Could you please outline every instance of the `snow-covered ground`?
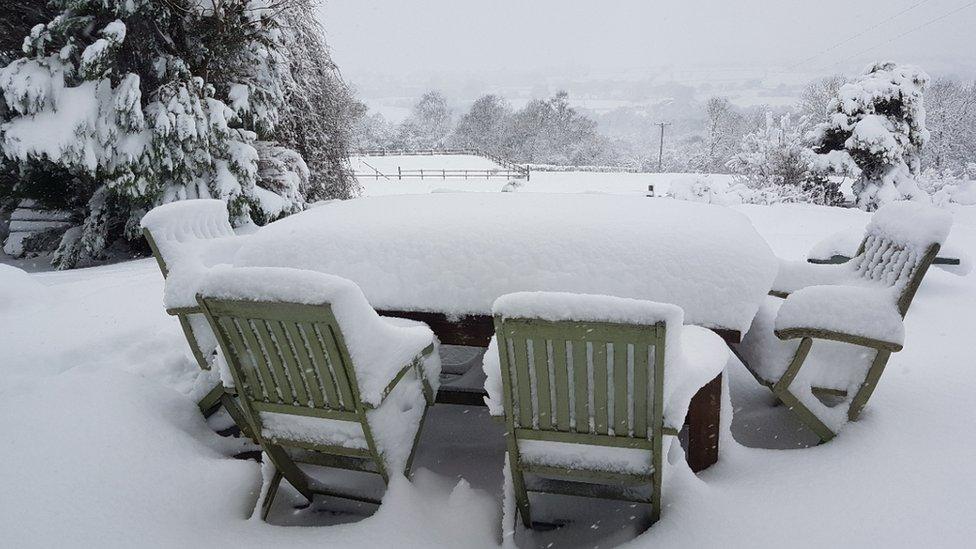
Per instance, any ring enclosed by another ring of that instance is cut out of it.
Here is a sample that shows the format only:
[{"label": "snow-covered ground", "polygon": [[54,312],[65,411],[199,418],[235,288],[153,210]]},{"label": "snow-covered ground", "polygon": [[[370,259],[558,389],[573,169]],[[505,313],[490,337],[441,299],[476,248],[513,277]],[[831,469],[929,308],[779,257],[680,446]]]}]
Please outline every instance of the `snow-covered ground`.
[{"label": "snow-covered ground", "polygon": [[[0,431],[6,445],[0,469],[0,529],[6,546],[189,546],[482,547],[497,546],[504,444],[501,427],[481,408],[435,405],[420,441],[414,482],[395,481],[379,509],[322,498],[306,510],[292,508],[301,501],[290,489],[278,498],[268,524],[248,519],[261,481],[258,464],[232,458],[246,445],[213,433],[227,418],[201,419],[192,396],[197,372],[176,321],[162,311],[162,280],[151,258],[89,269],[31,275],[0,266]],[[932,268],[907,316],[905,349],[893,357],[863,417],[826,445],[811,446],[814,438],[732,359],[726,372],[732,400],[722,410],[726,422],[719,463],[696,477],[675,454],[666,475],[662,520],[642,535],[644,507],[607,501],[548,497],[535,507],[537,519],[568,519],[567,525],[549,532],[519,532],[515,540],[524,547],[608,546],[626,543],[633,547],[821,547],[825,546],[964,547],[976,536],[976,476],[971,467],[976,448],[970,433],[976,425],[970,398],[976,383],[970,335],[976,331],[976,274],[963,277]],[[794,205],[790,206],[739,206],[780,257],[802,258],[814,243],[844,227],[864,222],[868,214],[855,210]],[[976,251],[976,207],[954,207],[956,239]],[[634,194],[647,186],[634,175]],[[598,191],[580,178],[579,190]],[[455,350],[454,359],[478,358]]]},{"label": "snow-covered ground", "polygon": [[[648,186],[653,184],[655,196],[664,196],[674,180],[695,178],[690,174],[648,173],[615,173],[576,171],[554,172],[532,171],[529,180],[519,188],[519,192],[568,193],[631,194],[644,196],[648,194]],[[473,178],[469,179],[455,178],[431,178],[402,180],[367,177],[359,177],[369,196],[392,194],[406,194],[440,192],[497,192],[507,185],[507,180],[500,178]],[[732,176],[722,175],[712,175],[708,177],[728,182]]]}]

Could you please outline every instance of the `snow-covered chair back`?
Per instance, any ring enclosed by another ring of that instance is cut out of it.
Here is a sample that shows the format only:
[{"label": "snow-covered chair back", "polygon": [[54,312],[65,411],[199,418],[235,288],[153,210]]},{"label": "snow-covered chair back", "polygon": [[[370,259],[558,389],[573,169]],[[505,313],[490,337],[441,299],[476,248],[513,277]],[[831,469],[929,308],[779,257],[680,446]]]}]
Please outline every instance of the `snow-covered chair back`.
[{"label": "snow-covered chair back", "polygon": [[[596,296],[536,292],[509,294],[498,299],[493,306],[506,406],[510,410],[517,429],[554,433],[584,433],[600,437],[627,437],[647,442],[663,428],[664,370],[670,343],[676,346],[677,338],[667,336],[669,328],[676,334],[680,329],[683,312],[674,305]],[[608,308],[606,299],[615,300]]]},{"label": "snow-covered chair back", "polygon": [[944,211],[922,203],[903,201],[889,204],[881,208],[875,213],[867,227],[865,236],[855,257],[848,264],[861,279],[894,288],[897,292],[899,313],[904,317],[925,274],[937,255],[949,232],[952,222],[951,216]]},{"label": "snow-covered chair back", "polygon": [[[666,403],[676,384],[666,379],[666,368],[681,356],[683,311],[675,305],[606,296],[543,292],[522,292],[502,296],[494,302],[495,337],[502,390],[509,463],[519,512],[525,525],[531,524],[528,491],[585,495],[587,483],[642,486],[642,495],[615,493],[613,486],[589,496],[651,503],[652,522],[659,517],[663,456],[663,435],[677,435],[676,427],[665,425]],[[578,485],[547,482],[531,485],[522,473],[576,480]],[[720,342],[723,366],[728,353]]]},{"label": "snow-covered chair back", "polygon": [[173,202],[156,207],[146,214],[141,221],[144,235],[148,241],[164,277],[168,276],[169,271],[192,246],[187,246],[196,241],[236,236],[230,223],[226,204],[223,200],[209,199],[193,199]]},{"label": "snow-covered chair back", "polygon": [[[201,285],[197,300],[218,340],[245,412],[260,444],[282,476],[310,500],[317,489],[282,448],[291,448],[366,460],[348,467],[327,461],[316,463],[380,474],[387,481],[391,472],[409,473],[414,449],[427,407],[434,400],[427,378],[439,376],[439,363],[430,371],[427,358],[436,351],[433,333],[425,324],[395,325],[381,318],[370,306],[358,286],[348,280],[322,273],[282,268],[235,268],[223,266],[212,268]],[[266,498],[265,515],[271,502]]]}]

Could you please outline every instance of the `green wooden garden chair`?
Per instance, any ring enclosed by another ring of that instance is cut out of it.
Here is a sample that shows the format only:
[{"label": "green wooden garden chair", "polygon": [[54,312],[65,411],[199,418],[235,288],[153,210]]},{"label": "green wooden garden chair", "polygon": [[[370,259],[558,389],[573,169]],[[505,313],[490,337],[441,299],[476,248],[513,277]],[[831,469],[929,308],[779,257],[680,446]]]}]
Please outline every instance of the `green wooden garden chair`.
[{"label": "green wooden garden chair", "polygon": [[[168,279],[174,265],[183,262],[201,264],[208,260],[197,256],[206,253],[206,244],[218,239],[236,239],[235,234],[230,224],[226,204],[219,200],[202,199],[169,203],[155,208],[144,216],[142,223],[143,234],[152,252],[163,278]],[[185,303],[180,306],[167,308],[167,314],[177,317],[193,357],[202,370],[208,371],[212,369],[217,344],[202,313],[195,303]],[[222,383],[218,382],[197,402],[203,416],[209,417],[223,406],[243,432],[248,435],[244,418],[234,399],[234,392],[225,388]]]},{"label": "green wooden garden chair", "polygon": [[842,264],[813,264],[802,262],[784,262],[773,289],[737,350],[737,354],[746,368],[824,442],[833,438],[844,423],[857,419],[875,390],[892,353],[901,351],[904,341],[903,321],[926,273],[938,254],[951,226],[950,214],[919,203],[899,202],[884,207],[875,214],[854,257]]},{"label": "green wooden garden chair", "polygon": [[[410,361],[395,368],[381,392],[370,401],[363,394],[357,372],[371,365],[354,363],[343,329],[329,301],[314,304],[207,297],[207,291],[197,299],[217,339],[238,388],[242,409],[258,441],[275,470],[260,506],[262,519],[267,517],[282,477],[310,502],[315,494],[319,494],[379,504],[379,500],[369,495],[327,487],[307,474],[298,463],[378,474],[387,482],[394,471],[409,476],[415,450],[427,410],[434,402],[434,390],[428,381],[429,372],[424,371],[424,361],[436,351],[432,332],[419,322],[429,336]],[[285,288],[290,269],[273,269]],[[391,435],[390,425],[406,421],[407,428]],[[377,438],[375,424],[385,423],[384,438]],[[356,287],[364,308],[369,306]],[[254,271],[246,268],[231,271]],[[319,273],[307,274],[328,277]]]},{"label": "green wooden garden chair", "polygon": [[[540,292],[504,295],[494,304],[495,342],[499,367],[495,368],[486,357],[485,369],[493,368],[500,374],[509,467],[518,512],[525,527],[532,527],[529,492],[549,493],[649,503],[652,523],[660,517],[664,436],[676,436],[693,393],[722,371],[730,353],[721,338],[708,330],[689,326],[686,344],[682,326],[682,311],[676,306],[610,297]],[[710,364],[693,371],[691,382],[682,384],[687,394],[673,401],[665,392],[665,370],[669,329],[685,344],[697,345]],[[645,311],[641,322],[554,319],[544,313],[522,314],[506,306],[523,299],[535,303],[569,303],[568,309],[587,311],[653,307],[650,314]],[[498,406],[492,403],[492,374],[488,374],[489,410]]]}]

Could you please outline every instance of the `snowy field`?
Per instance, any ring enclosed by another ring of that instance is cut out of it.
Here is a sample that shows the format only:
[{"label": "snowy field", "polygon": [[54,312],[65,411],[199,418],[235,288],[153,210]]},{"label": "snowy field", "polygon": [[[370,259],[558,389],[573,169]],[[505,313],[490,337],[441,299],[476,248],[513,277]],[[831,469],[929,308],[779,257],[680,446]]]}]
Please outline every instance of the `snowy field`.
[{"label": "snowy field", "polygon": [[[434,177],[396,179],[397,167],[407,170],[430,169],[435,175],[437,170],[468,170],[507,169],[489,159],[473,155],[408,155],[404,156],[355,156],[351,158],[353,170],[358,174],[375,174],[374,168],[390,178],[360,175],[360,181],[368,195],[405,194],[440,192],[498,192],[508,183],[504,178],[444,178]],[[519,190],[523,192],[568,193],[602,193],[647,195],[649,185],[653,185],[655,194],[659,196],[666,194],[671,182],[677,179],[695,178],[691,174],[566,171],[538,171],[532,170],[529,179]],[[709,175],[713,180],[728,182],[732,180],[729,175]]]},{"label": "snowy field", "polygon": [[[161,278],[151,258],[91,269],[30,275],[0,265],[0,348],[4,349],[0,390],[0,431],[7,442],[0,474],[0,528],[7,546],[251,546],[266,545],[358,547],[497,547],[504,444],[501,427],[489,419],[485,409],[438,404],[432,410],[420,442],[413,483],[394,481],[380,509],[320,498],[310,508],[294,509],[300,498],[289,490],[278,498],[268,523],[248,519],[260,485],[259,464],[231,457],[247,445],[213,433],[228,424],[224,416],[205,421],[195,407],[197,370],[175,319],[163,313]],[[733,359],[729,364],[720,462],[696,477],[674,451],[666,470],[662,519],[641,536],[646,508],[608,501],[546,498],[536,505],[537,519],[568,518],[568,524],[550,532],[519,532],[515,540],[522,546],[739,547],[822,546],[960,547],[969,545],[976,532],[976,477],[971,468],[976,445],[969,434],[976,425],[971,396],[976,383],[970,335],[976,331],[976,276],[961,277],[933,267],[908,314],[905,350],[894,354],[878,389],[861,419],[828,444],[812,447],[813,438]],[[813,244],[844,226],[863,224],[869,216],[862,211],[799,205],[771,207],[739,206],[780,257],[802,258]],[[953,239],[976,251],[976,207],[957,209]],[[454,351],[448,360],[477,362],[477,353]],[[595,191],[580,177],[578,189]]]}]

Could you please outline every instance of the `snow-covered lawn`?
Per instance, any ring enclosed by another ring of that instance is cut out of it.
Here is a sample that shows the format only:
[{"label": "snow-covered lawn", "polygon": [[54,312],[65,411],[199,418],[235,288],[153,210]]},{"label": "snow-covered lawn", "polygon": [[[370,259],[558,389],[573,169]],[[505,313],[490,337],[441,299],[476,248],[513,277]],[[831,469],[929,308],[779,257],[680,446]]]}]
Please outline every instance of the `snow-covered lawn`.
[{"label": "snow-covered lawn", "polygon": [[[28,275],[0,266],[0,434],[5,444],[0,475],[0,526],[5,546],[178,546],[497,547],[504,443],[500,426],[490,420],[484,408],[435,405],[420,441],[413,482],[395,481],[379,510],[321,498],[308,509],[292,509],[300,500],[290,489],[280,496],[268,524],[248,518],[261,481],[258,463],[232,458],[246,445],[213,433],[227,418],[204,421],[194,403],[197,373],[176,320],[162,311],[162,278],[150,258],[86,270]],[[726,424],[719,463],[696,477],[677,454],[669,457],[661,521],[635,539],[647,509],[609,501],[551,498],[536,506],[538,519],[563,518],[571,521],[555,531],[517,534],[522,546],[608,546],[630,541],[634,547],[899,546],[958,547],[970,545],[976,533],[976,489],[973,392],[976,387],[971,338],[976,329],[976,275],[961,277],[936,268],[930,270],[907,318],[905,349],[894,355],[863,417],[828,444],[810,447],[813,437],[733,360],[726,370],[732,400],[722,409]],[[800,259],[814,243],[842,228],[867,221],[861,211],[798,205],[773,207],[739,206],[779,256]],[[956,207],[955,240],[976,251],[976,207]],[[634,192],[647,184],[632,182]]]}]

